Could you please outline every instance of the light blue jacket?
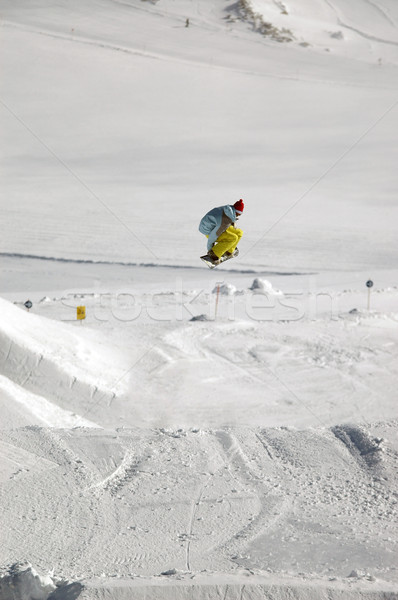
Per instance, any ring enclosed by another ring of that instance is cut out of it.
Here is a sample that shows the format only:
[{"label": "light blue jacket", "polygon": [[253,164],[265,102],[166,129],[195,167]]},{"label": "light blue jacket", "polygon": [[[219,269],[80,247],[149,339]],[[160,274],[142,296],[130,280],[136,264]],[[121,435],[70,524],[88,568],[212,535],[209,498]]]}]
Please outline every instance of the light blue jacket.
[{"label": "light blue jacket", "polygon": [[199,231],[203,234],[208,236],[207,250],[210,250],[219,236],[232,224],[236,221],[236,211],[233,205],[225,205],[220,207],[217,207],[208,212],[201,220],[199,226]]}]

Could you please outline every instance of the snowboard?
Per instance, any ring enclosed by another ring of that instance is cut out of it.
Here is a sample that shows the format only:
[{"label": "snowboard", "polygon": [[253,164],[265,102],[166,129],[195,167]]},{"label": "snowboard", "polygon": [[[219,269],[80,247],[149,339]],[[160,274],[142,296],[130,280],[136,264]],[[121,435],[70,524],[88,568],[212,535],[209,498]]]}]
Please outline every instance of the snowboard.
[{"label": "snowboard", "polygon": [[221,257],[217,263],[213,263],[211,259],[207,254],[203,256],[200,257],[203,262],[210,268],[212,269],[218,266],[224,262],[233,258],[237,257],[239,253],[238,249],[236,249],[232,255],[226,256]]}]

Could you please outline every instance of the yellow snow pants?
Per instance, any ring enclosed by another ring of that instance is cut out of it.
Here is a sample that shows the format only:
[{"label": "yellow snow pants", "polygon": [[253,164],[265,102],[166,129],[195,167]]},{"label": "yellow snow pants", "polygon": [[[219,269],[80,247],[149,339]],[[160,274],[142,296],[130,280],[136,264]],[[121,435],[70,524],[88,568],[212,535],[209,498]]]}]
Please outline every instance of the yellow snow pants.
[{"label": "yellow snow pants", "polygon": [[215,244],[212,249],[215,254],[219,258],[224,255],[225,252],[233,253],[237,246],[243,234],[243,231],[232,226],[230,226],[217,239]]}]

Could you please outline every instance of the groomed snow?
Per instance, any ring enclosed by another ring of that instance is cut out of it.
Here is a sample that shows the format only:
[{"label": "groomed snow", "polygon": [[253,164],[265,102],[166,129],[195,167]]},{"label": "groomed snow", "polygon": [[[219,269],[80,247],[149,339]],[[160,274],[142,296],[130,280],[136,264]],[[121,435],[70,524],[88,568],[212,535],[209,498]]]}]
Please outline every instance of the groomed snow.
[{"label": "groomed snow", "polygon": [[[48,257],[195,266],[204,246],[201,236],[193,234],[204,211],[245,196],[247,206],[239,264],[268,270],[355,270],[393,268],[397,265],[396,138],[398,71],[397,46],[352,34],[355,41],[337,40],[341,53],[301,46],[298,42],[281,44],[262,36],[228,1],[198,0],[188,3],[178,0],[116,2],[108,0],[43,4],[42,0],[2,2],[2,86],[0,111],[1,127],[7,143],[3,145],[2,211],[8,226],[0,238],[0,252]],[[356,0],[354,14],[372,30],[376,24],[374,3]],[[395,2],[377,1],[392,21],[384,18],[387,39],[398,21]],[[336,31],[336,17],[330,20],[330,31]],[[329,15],[325,1],[318,4]],[[339,27],[350,37],[352,30]]]},{"label": "groomed snow", "polygon": [[[0,119],[3,134],[0,334],[0,600],[202,599],[396,600],[398,596],[397,555],[397,501],[398,272],[396,187],[398,90],[397,7],[394,0],[312,0],[227,2],[223,0],[93,1],[3,0],[1,10],[1,61]],[[212,272],[200,262],[206,241],[197,230],[199,220],[210,207],[245,198],[240,256]],[[86,306],[86,320],[76,321],[76,307]],[[282,29],[289,30],[290,42],[276,42]]]}]

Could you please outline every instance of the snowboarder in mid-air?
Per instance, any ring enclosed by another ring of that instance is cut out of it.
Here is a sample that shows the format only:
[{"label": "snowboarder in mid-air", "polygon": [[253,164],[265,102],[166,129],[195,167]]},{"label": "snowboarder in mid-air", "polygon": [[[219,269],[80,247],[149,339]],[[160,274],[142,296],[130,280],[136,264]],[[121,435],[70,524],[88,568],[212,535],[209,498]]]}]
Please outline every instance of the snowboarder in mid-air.
[{"label": "snowboarder in mid-air", "polygon": [[242,230],[236,227],[236,221],[242,213],[244,209],[244,201],[241,199],[233,205],[227,205],[215,208],[208,212],[201,220],[199,226],[199,231],[208,238],[207,245],[208,254],[200,257],[211,269],[224,261],[237,256],[239,252],[237,246],[243,234]]}]

